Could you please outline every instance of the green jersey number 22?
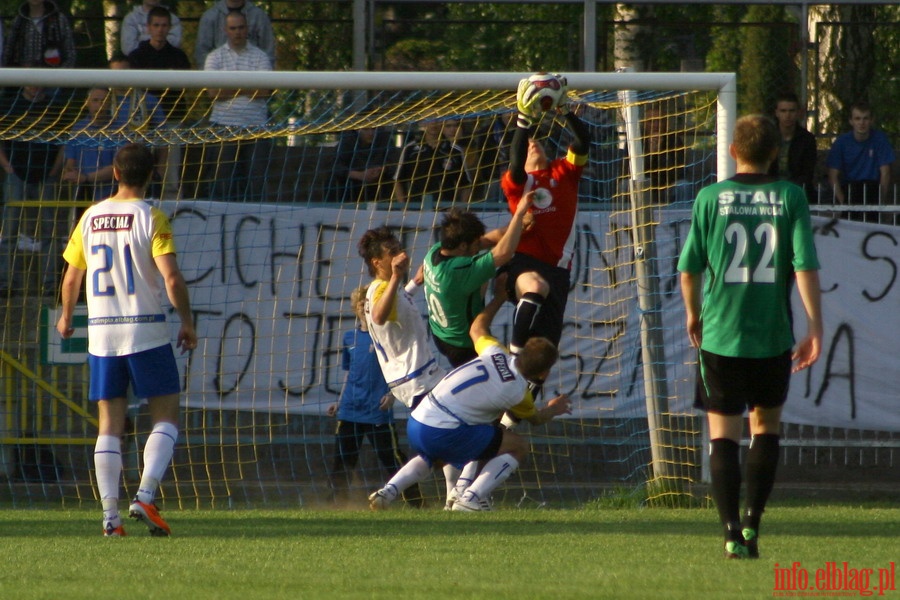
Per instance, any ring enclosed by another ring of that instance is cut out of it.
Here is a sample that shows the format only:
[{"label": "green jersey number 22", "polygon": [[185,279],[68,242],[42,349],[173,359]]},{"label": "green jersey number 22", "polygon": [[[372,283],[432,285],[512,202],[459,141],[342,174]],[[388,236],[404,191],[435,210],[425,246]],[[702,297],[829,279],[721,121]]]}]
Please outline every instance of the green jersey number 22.
[{"label": "green jersey number 22", "polygon": [[[726,242],[733,247],[732,257],[724,275],[724,283],[774,283],[776,274],[773,259],[777,242],[777,232],[773,224],[764,222],[759,224],[753,232],[752,241],[745,224],[736,222],[729,225],[725,231]],[[752,269],[744,264],[750,242],[762,246],[762,251],[758,262]]]}]

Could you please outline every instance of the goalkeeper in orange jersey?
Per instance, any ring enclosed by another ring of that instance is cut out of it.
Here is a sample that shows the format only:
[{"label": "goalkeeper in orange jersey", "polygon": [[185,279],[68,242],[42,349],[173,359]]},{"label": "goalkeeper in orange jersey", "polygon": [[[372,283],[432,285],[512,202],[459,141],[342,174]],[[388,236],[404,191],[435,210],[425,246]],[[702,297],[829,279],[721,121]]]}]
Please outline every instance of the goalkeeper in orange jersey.
[{"label": "goalkeeper in orange jersey", "polygon": [[579,182],[588,157],[590,138],[587,126],[567,107],[565,79],[556,75],[561,91],[555,110],[562,114],[574,137],[565,157],[550,160],[542,143],[534,137],[533,119],[541,114],[539,98],[534,92],[532,78],[521,80],[517,95],[517,126],[511,143],[509,169],[502,177],[501,184],[511,212],[515,213],[517,205],[525,194],[534,191],[533,204],[514,257],[502,270],[508,273],[507,295],[516,306],[509,349],[517,354],[532,335],[546,337],[555,345],[559,345],[570,282],[570,271],[574,247]]}]

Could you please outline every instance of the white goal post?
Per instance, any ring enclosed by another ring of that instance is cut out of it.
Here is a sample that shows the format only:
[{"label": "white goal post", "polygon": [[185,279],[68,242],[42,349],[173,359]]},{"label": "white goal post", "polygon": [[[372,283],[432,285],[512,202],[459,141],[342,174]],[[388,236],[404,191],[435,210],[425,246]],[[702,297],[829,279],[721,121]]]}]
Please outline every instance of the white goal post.
[{"label": "white goal post", "polygon": [[[319,419],[323,399],[336,395],[332,378],[334,336],[350,315],[342,299],[357,282],[361,269],[351,243],[359,228],[377,219],[408,230],[413,249],[421,253],[431,239],[437,213],[434,199],[407,207],[398,201],[354,201],[312,192],[322,179],[334,186],[340,175],[333,169],[341,132],[391,122],[406,135],[427,119],[451,120],[463,115],[500,124],[515,107],[514,92],[526,72],[226,72],[81,69],[0,69],[0,88],[31,86],[62,90],[65,102],[58,114],[67,118],[83,114],[82,92],[91,88],[190,90],[200,113],[211,102],[201,90],[232,89],[285,91],[297,112],[278,114],[278,102],[270,102],[270,120],[254,128],[209,127],[208,112],[170,127],[145,126],[126,131],[116,125],[90,132],[97,139],[126,138],[160,146],[180,144],[196,177],[177,180],[208,183],[206,168],[218,158],[205,146],[256,137],[278,138],[280,152],[269,155],[278,184],[303,190],[286,201],[279,194],[261,202],[231,203],[212,193],[159,198],[175,211],[183,228],[192,218],[210,228],[196,232],[192,246],[202,237],[218,248],[222,271],[232,268],[238,279],[203,283],[207,311],[222,304],[222,296],[240,307],[238,314],[215,315],[216,339],[209,335],[209,352],[198,353],[186,378],[195,423],[185,436],[186,446],[207,444],[205,413],[219,411],[211,427],[219,434],[223,466],[240,467],[245,446],[284,443],[297,417]],[[735,170],[729,151],[737,115],[736,76],[732,73],[574,73],[565,73],[573,99],[592,115],[597,141],[594,166],[608,165],[585,184],[583,219],[581,279],[574,278],[569,312],[582,311],[569,323],[572,341],[560,387],[590,391],[581,401],[591,411],[575,415],[553,432],[534,436],[535,444],[557,445],[543,455],[538,468],[556,470],[557,450],[583,445],[587,465],[597,456],[591,444],[613,444],[626,472],[650,477],[671,492],[703,458],[677,456],[687,446],[700,448],[695,430],[671,424],[683,416],[686,391],[665,386],[675,380],[687,388],[694,354],[677,357],[680,372],[668,375],[664,329],[681,331],[681,322],[664,324],[656,243],[672,257],[677,249],[676,228],[685,226],[689,195],[662,201],[651,195],[646,177],[651,153],[643,147],[651,104],[678,113],[686,134],[681,150],[695,150],[691,186],[729,178]],[[289,256],[300,268],[323,264],[322,288],[314,298],[297,293],[303,277],[291,288],[291,271],[267,271],[264,294],[261,275],[250,274],[248,258],[274,268],[269,255],[287,261],[287,246],[294,243],[305,250]],[[82,130],[60,118],[41,131],[7,118],[0,139],[62,145]],[[469,203],[492,219],[508,218],[497,182],[507,160],[497,150],[479,200]],[[69,210],[69,199],[25,199],[11,203],[25,216],[30,211]],[[293,221],[310,220],[310,236],[329,231],[325,238],[303,238],[306,229],[281,230],[282,212]],[[197,251],[192,268],[199,283],[215,255]],[[241,256],[227,253],[264,231],[264,222],[271,234]],[[655,237],[655,215],[663,208],[673,220],[658,243]],[[308,147],[291,143],[291,136],[322,135]],[[332,440],[309,435],[303,443],[326,448]],[[320,93],[319,100],[334,111],[319,111],[307,99]],[[266,345],[243,347],[238,342],[258,336]],[[408,101],[411,108],[384,117],[384,113]],[[216,209],[201,215],[197,207],[210,200]],[[219,386],[221,373],[231,376],[232,361],[238,374]],[[287,159],[314,157],[301,168]],[[357,105],[357,99],[378,95],[378,101]],[[666,315],[675,315],[669,288]],[[219,428],[235,430],[233,439],[221,434]],[[284,373],[299,373],[296,380],[280,379]],[[631,334],[640,328],[640,340],[632,344]],[[271,436],[259,433],[273,423]],[[390,184],[400,177],[391,168]],[[286,248],[265,245],[276,240]],[[301,366],[286,359],[300,357]]]}]

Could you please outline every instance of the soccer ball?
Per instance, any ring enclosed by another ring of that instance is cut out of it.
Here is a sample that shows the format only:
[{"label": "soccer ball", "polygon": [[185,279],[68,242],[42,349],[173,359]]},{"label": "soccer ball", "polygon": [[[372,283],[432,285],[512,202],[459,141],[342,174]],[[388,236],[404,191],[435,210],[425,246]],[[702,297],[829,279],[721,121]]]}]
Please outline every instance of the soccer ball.
[{"label": "soccer ball", "polygon": [[567,91],[566,80],[558,75],[547,73],[537,73],[528,78],[529,86],[527,90],[526,103],[531,103],[532,98],[537,97],[536,100],[532,106],[544,112],[555,109],[565,98]]}]

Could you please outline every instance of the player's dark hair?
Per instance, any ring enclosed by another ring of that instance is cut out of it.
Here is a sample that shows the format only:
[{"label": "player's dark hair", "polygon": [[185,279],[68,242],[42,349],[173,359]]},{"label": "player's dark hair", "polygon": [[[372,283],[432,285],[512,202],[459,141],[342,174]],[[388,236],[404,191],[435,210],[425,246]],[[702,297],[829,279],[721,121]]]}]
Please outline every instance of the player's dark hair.
[{"label": "player's dark hair", "polygon": [[765,166],[769,164],[775,151],[780,147],[781,137],[777,127],[771,119],[764,115],[755,114],[742,117],[738,119],[735,125],[733,146],[736,154],[740,159],[753,165]]},{"label": "player's dark hair", "polygon": [[485,233],[485,226],[473,212],[454,208],[445,213],[440,228],[441,247],[446,250],[455,250],[462,244],[471,244],[479,240]]},{"label": "player's dark hair", "polygon": [[159,17],[166,18],[171,26],[171,12],[166,8],[162,6],[155,6],[148,12],[147,21],[148,26],[154,17]]},{"label": "player's dark hair", "polygon": [[533,337],[528,339],[524,346],[518,353],[515,364],[518,371],[524,378],[530,381],[536,381],[554,366],[559,356],[557,347],[546,337]]},{"label": "player's dark hair", "polygon": [[374,277],[376,274],[375,268],[372,261],[381,256],[384,250],[384,245],[398,241],[393,232],[386,226],[377,228],[366,231],[358,243],[358,250],[359,254],[364,260],[368,268],[370,275]]},{"label": "player's dark hair", "polygon": [[120,149],[116,154],[113,161],[113,165],[118,174],[118,181],[122,184],[129,187],[144,187],[149,184],[154,168],[154,158],[148,147],[141,144],[128,144]]}]

